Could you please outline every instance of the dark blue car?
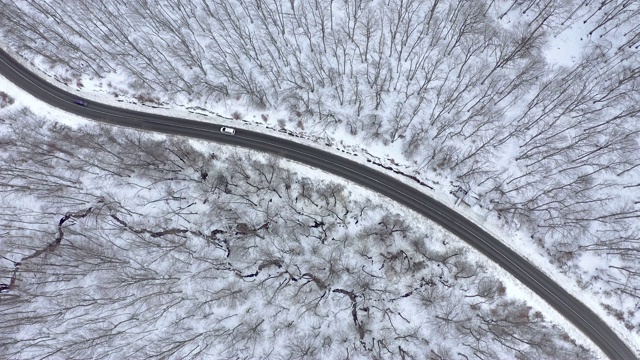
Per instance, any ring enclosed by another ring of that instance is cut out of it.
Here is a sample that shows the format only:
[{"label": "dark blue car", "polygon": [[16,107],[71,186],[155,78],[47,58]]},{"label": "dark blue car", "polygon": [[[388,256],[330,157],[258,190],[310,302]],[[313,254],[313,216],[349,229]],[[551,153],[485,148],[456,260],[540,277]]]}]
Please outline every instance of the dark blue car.
[{"label": "dark blue car", "polygon": [[76,99],[75,101],[74,99],[74,103],[81,106],[87,106],[87,102],[84,100],[80,99]]}]

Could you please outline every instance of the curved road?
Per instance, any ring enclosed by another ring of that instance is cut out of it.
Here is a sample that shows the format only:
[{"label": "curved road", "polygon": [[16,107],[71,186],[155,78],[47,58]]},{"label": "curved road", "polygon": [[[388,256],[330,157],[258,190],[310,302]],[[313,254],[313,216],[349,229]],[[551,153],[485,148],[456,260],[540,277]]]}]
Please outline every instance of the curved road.
[{"label": "curved road", "polygon": [[323,170],[352,181],[390,198],[416,211],[440,225],[481,252],[490,259],[498,264],[535,292],[575,325],[612,359],[629,360],[637,358],[626,345],[594,312],[531,264],[482,229],[453,210],[415,189],[381,172],[330,153],[290,141],[260,133],[237,129],[235,136],[221,134],[219,125],[144,113],[91,102],[85,107],[73,103],[77,96],[56,87],[32,73],[0,49],[0,73],[12,82],[48,104],[83,117],[106,123],[169,134],[185,136],[239,146],[276,154]]}]

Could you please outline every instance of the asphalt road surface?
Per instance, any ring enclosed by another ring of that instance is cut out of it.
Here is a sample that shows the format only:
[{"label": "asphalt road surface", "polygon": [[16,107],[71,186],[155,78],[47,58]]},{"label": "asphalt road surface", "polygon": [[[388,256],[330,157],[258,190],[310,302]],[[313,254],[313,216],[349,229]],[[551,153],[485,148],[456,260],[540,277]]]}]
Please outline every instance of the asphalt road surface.
[{"label": "asphalt road surface", "polygon": [[221,125],[156,115],[90,102],[85,107],[73,103],[79,96],[59,89],[32,73],[0,49],[0,73],[12,82],[39,99],[53,106],[77,115],[105,123],[168,134],[184,136],[244,147],[274,154],[291,159],[342,177],[388,197],[416,211],[435,222],[474,247],[503,268],[545,300],[593,341],[609,358],[625,360],[637,359],[636,354],[590,309],[530,263],[476,225],[455,211],[417,190],[379,171],[336,155],[291,141],[256,132],[236,129],[236,135],[225,135],[220,132]]}]

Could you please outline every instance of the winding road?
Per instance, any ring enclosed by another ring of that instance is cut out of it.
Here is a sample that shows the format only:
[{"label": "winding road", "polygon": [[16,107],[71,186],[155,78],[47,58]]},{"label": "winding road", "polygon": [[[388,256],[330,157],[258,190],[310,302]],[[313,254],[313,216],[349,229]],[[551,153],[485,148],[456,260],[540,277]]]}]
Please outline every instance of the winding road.
[{"label": "winding road", "polygon": [[53,106],[82,117],[105,123],[168,134],[184,136],[233,145],[276,154],[345,178],[392,199],[432,220],[472,246],[503,268],[545,300],[586,335],[611,359],[630,360],[638,357],[604,321],[580,301],[564,290],[561,284],[555,282],[530,263],[478,226],[455,211],[423,193],[380,171],[327,152],[266,134],[239,129],[231,136],[220,133],[220,125],[129,110],[93,102],[84,107],[74,103],[78,96],[60,89],[30,71],[5,52],[0,49],[0,74],[37,98]]}]

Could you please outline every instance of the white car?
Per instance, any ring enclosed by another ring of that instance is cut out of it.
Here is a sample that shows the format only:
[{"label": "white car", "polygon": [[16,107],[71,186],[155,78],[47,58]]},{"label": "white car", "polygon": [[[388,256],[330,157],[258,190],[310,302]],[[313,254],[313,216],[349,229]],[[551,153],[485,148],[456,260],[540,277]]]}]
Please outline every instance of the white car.
[{"label": "white car", "polygon": [[236,134],[235,133],[235,129],[233,128],[225,127],[221,127],[220,131],[225,134],[232,135]]}]

